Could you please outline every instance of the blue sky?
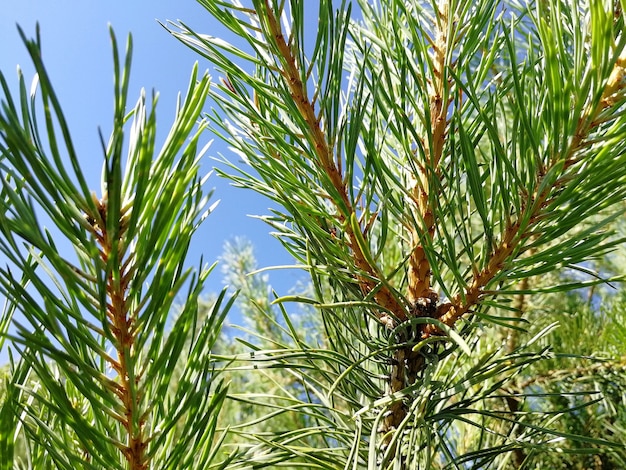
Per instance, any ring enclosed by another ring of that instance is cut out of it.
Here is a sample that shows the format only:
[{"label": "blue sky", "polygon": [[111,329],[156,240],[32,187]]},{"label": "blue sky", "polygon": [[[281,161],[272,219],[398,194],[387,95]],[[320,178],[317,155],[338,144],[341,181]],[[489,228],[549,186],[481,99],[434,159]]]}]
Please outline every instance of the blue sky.
[{"label": "blue sky", "polygon": [[[28,37],[34,37],[36,22],[40,24],[44,61],[62,105],[86,173],[97,191],[100,186],[99,179],[103,160],[98,128],[108,137],[111,127],[113,104],[113,80],[112,57],[108,29],[111,23],[122,48],[128,33],[132,33],[134,46],[129,103],[134,104],[142,87],[148,91],[155,89],[160,95],[157,111],[157,122],[163,138],[172,121],[178,92],[186,90],[193,64],[198,60],[200,70],[209,69],[216,82],[220,76],[211,70],[210,64],[172,37],[157,21],[180,20],[198,31],[229,39],[228,33],[194,0],[172,1],[116,1],[102,2],[71,0],[46,1],[40,0],[1,0],[0,31],[0,68],[11,85],[17,85],[16,66],[20,65],[29,84],[32,77],[30,58],[19,36],[16,25],[20,25]],[[245,236],[254,242],[259,266],[291,264],[290,258],[269,234],[270,228],[260,221],[250,218],[248,214],[267,214],[271,203],[249,191],[230,187],[229,182],[214,175],[207,183],[207,188],[215,188],[213,200],[221,199],[218,209],[204,222],[188,255],[189,266],[196,266],[201,255],[208,262],[213,262],[221,253],[224,242],[236,236]],[[272,285],[283,295],[303,274],[297,271],[277,271],[270,274]],[[207,291],[221,290],[221,275],[216,271],[208,280]],[[229,157],[227,148],[216,140],[207,155],[212,156],[222,153]],[[216,163],[208,158],[203,163],[202,172],[209,172]],[[207,132],[203,138],[207,141],[213,137]]]}]

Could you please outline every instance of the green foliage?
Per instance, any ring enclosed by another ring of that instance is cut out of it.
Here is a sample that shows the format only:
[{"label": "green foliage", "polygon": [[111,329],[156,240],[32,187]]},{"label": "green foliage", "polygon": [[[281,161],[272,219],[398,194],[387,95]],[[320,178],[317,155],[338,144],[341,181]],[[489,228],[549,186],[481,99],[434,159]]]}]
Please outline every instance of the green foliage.
[{"label": "green foliage", "polygon": [[[247,365],[247,358],[259,351],[263,354],[268,350],[286,350],[295,346],[291,337],[290,329],[306,332],[309,337],[321,337],[319,321],[313,310],[302,308],[287,315],[284,311],[270,303],[271,286],[267,274],[255,273],[257,267],[251,243],[244,238],[237,238],[231,242],[227,242],[220,260],[225,284],[239,292],[235,306],[239,309],[245,323],[234,332],[224,334],[216,349],[230,365],[229,370],[224,373],[230,382],[228,402],[220,416],[220,423],[230,431],[223,444],[236,447],[252,453],[265,451],[255,446],[258,435],[265,438],[282,436],[288,439],[295,439],[299,429],[305,429],[311,425],[317,413],[314,409],[309,413],[302,412],[301,398],[306,391],[305,384],[289,370],[258,364],[253,373]],[[324,440],[317,435],[296,437],[312,448],[324,445]],[[264,454],[265,465],[283,458],[279,455]],[[304,454],[295,461],[305,465],[310,456]],[[308,370],[311,376],[317,375],[316,370]],[[246,458],[239,465],[245,467]]]},{"label": "green foliage", "polygon": [[[237,46],[177,23],[169,27],[175,36],[215,64],[224,76],[211,95],[220,109],[211,115],[215,127],[246,166],[226,160],[233,183],[269,197],[277,206],[266,218],[287,250],[310,272],[315,292],[313,297],[290,295],[275,300],[291,340],[254,352],[250,367],[284,368],[305,390],[295,407],[314,420],[307,428],[270,437],[259,433],[257,447],[247,455],[246,465],[301,461],[315,468],[496,468],[508,464],[532,469],[544,453],[613,452],[622,444],[610,435],[594,434],[586,427],[568,427],[566,416],[576,416],[583,404],[594,406],[598,390],[584,385],[577,389],[520,387],[550,361],[564,357],[553,348],[555,326],[530,315],[528,305],[545,295],[592,287],[604,281],[590,267],[624,242],[614,231],[626,192],[624,123],[626,41],[621,4],[594,0],[526,3],[360,1],[361,20],[354,20],[348,4],[319,1],[317,24],[306,20],[313,13],[304,2],[252,0],[246,7],[237,2],[200,1],[211,14],[238,37]],[[326,335],[318,344],[289,323],[288,301],[316,306]],[[556,273],[579,272],[585,275],[568,281]],[[311,446],[305,441],[315,434],[326,444]],[[502,341],[503,328],[510,330],[510,340]]]},{"label": "green foliage", "polygon": [[[198,317],[198,299],[211,268],[201,266],[198,272],[185,267],[186,255],[193,233],[212,209],[203,190],[204,179],[198,175],[198,140],[205,123],[193,131],[210,85],[209,77],[193,71],[185,100],[178,102],[174,122],[162,148],[156,149],[156,95],[151,98],[151,109],[143,92],[133,109],[126,109],[132,44],[129,36],[125,61],[121,63],[115,36],[110,32],[114,52],[115,92],[113,131],[107,143],[103,141],[104,161],[101,195],[92,192],[81,169],[63,113],[41,59],[39,38],[29,41],[20,30],[37,72],[29,92],[20,72],[18,100],[12,99],[6,78],[0,75],[3,93],[0,121],[0,139],[3,209],[0,218],[0,248],[8,263],[0,272],[0,290],[8,302],[3,325],[16,310],[20,315],[16,333],[8,337],[16,344],[20,362],[11,365],[11,379],[7,381],[2,413],[1,455],[2,468],[13,468],[13,441],[23,431],[27,447],[22,464],[32,468],[160,468],[207,468],[217,460],[220,435],[216,433],[217,417],[228,389],[212,364],[211,351],[231,302],[223,291],[201,322]],[[174,393],[170,393],[174,369],[180,370]],[[180,311],[167,331],[166,326],[175,307]],[[73,255],[60,247],[73,247]],[[53,228],[43,229],[41,219]]]},{"label": "green foliage", "polygon": [[[115,106],[113,134],[106,146],[101,196],[88,188],[58,103],[39,57],[39,40],[26,42],[39,75],[30,95],[20,76],[19,99],[13,100],[4,77],[0,132],[3,213],[0,217],[0,248],[9,262],[0,272],[0,288],[9,301],[0,325],[4,330],[16,309],[26,321],[12,337],[20,356],[5,380],[0,432],[2,466],[13,469],[18,453],[34,468],[314,468],[318,469],[619,468],[626,466],[624,357],[626,297],[610,288],[623,280],[624,202],[626,195],[626,41],[622,2],[563,0],[528,2],[362,0],[357,7],[347,3],[253,0],[248,3],[200,0],[210,15],[238,36],[236,45],[176,23],[168,26],[173,35],[211,61],[223,76],[216,87],[195,72],[163,149],[156,151],[154,101],[149,112],[143,94],[132,112],[125,110],[130,56],[121,67],[114,36]],[[240,161],[224,158],[223,176],[272,200],[276,207],[264,218],[312,284],[279,297],[256,265],[251,246],[240,240],[227,245],[222,261],[226,282],[239,293],[239,309],[245,321],[237,342],[219,330],[233,299],[224,291],[204,302],[198,297],[210,269],[185,270],[185,256],[194,231],[209,210],[198,172],[197,142],[206,126],[223,138]],[[207,97],[217,106],[194,133],[192,129]],[[122,165],[125,129],[132,120],[127,159]],[[59,239],[75,248],[74,258],[61,253]],[[43,230],[41,219],[51,223],[55,231]]]},{"label": "green foliage", "polygon": [[[532,375],[527,373],[524,380],[514,385],[520,389],[538,390],[547,394],[547,399],[539,403],[527,403],[523,406],[529,409],[538,408],[555,415],[563,408],[573,408],[575,412],[562,415],[559,420],[559,429],[600,439],[609,439],[621,445],[614,447],[603,447],[596,444],[598,451],[574,457],[555,454],[534,457],[546,468],[619,468],[624,466],[626,437],[623,432],[625,423],[624,406],[624,372],[626,353],[624,340],[626,332],[624,327],[626,298],[623,290],[615,295],[595,296],[591,304],[579,294],[572,294],[560,300],[553,297],[544,310],[532,314],[534,324],[539,325],[547,319],[559,321],[559,327],[546,340],[553,346],[554,358],[537,364]],[[564,447],[568,453],[575,449],[582,450],[579,442],[565,442]]]}]

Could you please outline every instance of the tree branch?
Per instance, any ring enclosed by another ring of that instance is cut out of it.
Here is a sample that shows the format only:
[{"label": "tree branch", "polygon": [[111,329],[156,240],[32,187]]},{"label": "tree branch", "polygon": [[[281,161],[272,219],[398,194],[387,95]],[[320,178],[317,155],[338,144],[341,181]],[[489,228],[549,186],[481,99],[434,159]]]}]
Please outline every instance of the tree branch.
[{"label": "tree branch", "polygon": [[[502,235],[502,239],[493,251],[486,267],[479,273],[474,276],[464,295],[457,294],[451,302],[439,306],[436,317],[448,326],[452,326],[461,318],[479,304],[484,289],[500,272],[510,266],[514,261],[513,254],[524,241],[529,238],[537,224],[544,216],[553,189],[558,186],[565,186],[569,179],[567,173],[581,159],[575,154],[585,146],[585,140],[598,124],[596,120],[601,112],[613,105],[612,99],[624,91],[625,87],[623,78],[626,72],[626,55],[622,55],[616,62],[597,105],[589,107],[581,116],[566,155],[554,155],[549,166],[541,168],[536,181],[536,188],[540,188],[551,168],[558,164],[562,164],[561,177],[539,194],[528,194],[524,206],[529,213],[522,212],[516,220],[509,220]],[[422,336],[426,337],[440,333],[435,325],[425,325]],[[529,221],[524,230],[520,232],[522,221],[528,217]]]},{"label": "tree branch", "polygon": [[[345,230],[349,247],[354,257],[354,263],[363,274],[358,276],[358,281],[361,289],[366,296],[372,293],[375,301],[384,310],[390,312],[401,321],[405,321],[407,317],[405,308],[385,285],[379,286],[376,280],[381,278],[378,268],[369,263],[358,242],[358,237],[367,240],[367,234],[364,229],[357,235],[350,222],[352,215],[356,216],[356,211],[349,198],[347,189],[340,171],[334,161],[333,154],[315,112],[314,105],[308,97],[306,87],[301,78],[296,59],[285,39],[282,29],[270,6],[269,1],[265,0],[267,15],[267,24],[271,38],[275,45],[282,60],[282,68],[278,71],[285,81],[290,91],[291,97],[307,124],[308,138],[314,150],[317,159],[316,163],[324,170],[341,199],[341,205],[334,201],[337,209],[339,225]],[[388,326],[393,326],[393,322],[386,313],[378,312],[379,319]]]},{"label": "tree branch", "polygon": [[429,93],[430,97],[429,107],[430,123],[429,142],[423,143],[426,155],[425,161],[416,164],[420,171],[412,191],[413,198],[416,205],[417,216],[413,219],[420,222],[420,226],[411,226],[410,230],[411,240],[414,248],[409,260],[408,277],[408,299],[413,304],[420,298],[427,298],[432,293],[430,282],[431,274],[431,268],[423,246],[423,236],[431,240],[435,232],[435,209],[434,204],[435,198],[430,197],[431,187],[430,183],[431,178],[440,178],[439,165],[442,157],[448,126],[447,112],[452,101],[449,95],[445,71],[449,47],[448,27],[449,17],[448,2],[441,1],[437,9],[437,20],[433,25],[436,32],[435,41],[429,41],[432,45],[432,54],[433,72],[431,80]]},{"label": "tree branch", "polygon": [[142,415],[138,408],[141,398],[135,391],[141,377],[136,377],[129,362],[135,339],[133,331],[135,322],[134,316],[129,316],[129,306],[127,300],[127,292],[131,278],[132,264],[131,260],[124,260],[126,251],[113,248],[115,244],[119,244],[126,230],[126,216],[124,210],[120,216],[118,239],[113,240],[106,230],[107,208],[107,199],[106,194],[100,201],[94,197],[98,213],[87,216],[91,226],[92,232],[100,245],[100,255],[106,266],[110,266],[108,262],[111,255],[118,257],[119,262],[112,265],[119,266],[119,273],[109,272],[107,278],[107,315],[117,354],[117,359],[109,358],[110,366],[118,373],[119,381],[114,391],[122,403],[125,412],[119,418],[128,436],[127,446],[122,451],[132,470],[144,470],[148,468],[148,462],[145,456],[145,451],[147,444],[143,434],[144,423],[136,417]]}]

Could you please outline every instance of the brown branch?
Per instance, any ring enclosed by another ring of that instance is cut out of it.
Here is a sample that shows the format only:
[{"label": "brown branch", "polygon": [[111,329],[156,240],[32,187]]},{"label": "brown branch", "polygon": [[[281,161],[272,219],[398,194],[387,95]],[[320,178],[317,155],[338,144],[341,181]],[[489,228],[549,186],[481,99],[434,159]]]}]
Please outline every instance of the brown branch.
[{"label": "brown branch", "polygon": [[[328,144],[326,136],[320,125],[320,120],[316,115],[313,103],[308,97],[306,86],[302,81],[296,58],[286,41],[280,25],[270,6],[269,1],[265,0],[267,15],[267,25],[271,39],[275,44],[282,66],[279,70],[288,87],[294,103],[307,124],[308,136],[311,145],[314,150],[318,165],[324,170],[341,199],[341,204],[335,203],[338,213],[338,222],[344,228],[347,239],[348,245],[353,255],[355,265],[363,274],[357,276],[360,287],[365,295],[373,294],[374,299],[379,306],[386,311],[390,312],[402,322],[407,318],[405,308],[392,293],[387,286],[379,286],[377,281],[380,277],[377,267],[370,265],[357,241],[357,237],[350,222],[352,216],[356,211],[349,198],[347,189],[340,171],[334,160],[332,151]],[[382,312],[378,314],[382,322],[388,320],[389,316]],[[360,236],[367,240],[367,234],[362,231]],[[388,326],[394,326],[392,321]]]},{"label": "brown branch", "polygon": [[[577,155],[578,151],[585,147],[585,140],[597,125],[596,118],[603,111],[612,106],[610,98],[622,92],[626,87],[624,80],[626,73],[626,54],[622,54],[616,62],[597,105],[589,105],[580,117],[570,145],[565,155],[557,155],[553,157],[550,166],[563,163],[562,176],[552,186],[548,187],[540,194],[526,194],[527,200],[524,206],[529,213],[523,211],[515,221],[510,220],[506,226],[500,242],[494,250],[485,268],[479,273],[474,275],[471,283],[465,291],[464,296],[457,294],[451,302],[439,306],[436,317],[448,326],[452,326],[462,317],[473,309],[480,302],[483,290],[500,272],[512,263],[513,259],[512,255],[524,240],[531,236],[534,226],[545,217],[545,209],[549,205],[551,192],[556,187],[564,187],[570,180],[566,172],[583,158]],[[427,325],[424,329],[422,337],[426,337],[440,333],[435,325]],[[540,170],[536,183],[537,188],[541,186],[550,168],[546,166]],[[521,220],[529,216],[529,224],[520,232]]]},{"label": "brown branch", "polygon": [[[440,176],[439,165],[443,156],[445,141],[448,128],[447,111],[451,102],[445,76],[445,71],[450,39],[448,35],[448,2],[440,2],[441,6],[437,8],[438,21],[433,25],[437,32],[434,41],[431,40],[433,69],[430,81],[430,94],[429,107],[430,122],[429,143],[421,143],[425,151],[425,160],[417,163],[418,172],[411,194],[414,204],[412,221],[409,232],[413,249],[408,261],[408,273],[407,297],[411,305],[412,315],[433,316],[436,312],[437,295],[431,288],[431,268],[424,245],[433,239],[435,232],[435,198],[431,195],[432,188],[430,182]],[[411,343],[414,338],[409,338],[406,333],[397,336],[398,343],[409,343],[394,352],[389,380],[389,393],[394,394],[415,383],[418,375],[424,368],[425,361],[420,351],[414,351]],[[408,413],[408,404],[401,399],[391,404],[385,414],[380,431],[383,435],[383,447],[388,447],[393,436],[393,430],[398,429]],[[406,467],[406,462],[400,456],[401,468]],[[397,449],[392,449],[391,454],[397,454]]]},{"label": "brown branch", "polygon": [[[115,255],[119,261],[116,266],[120,267],[116,273],[110,272],[107,278],[107,295],[108,299],[106,314],[110,324],[110,330],[115,339],[114,344],[117,354],[117,359],[110,358],[109,363],[118,375],[119,382],[114,385],[110,382],[107,386],[113,389],[123,406],[123,415],[117,417],[127,433],[128,439],[126,447],[122,450],[131,470],[145,470],[149,467],[145,454],[147,440],[143,434],[143,422],[136,426],[134,417],[139,415],[138,407],[140,398],[132,395],[138,378],[134,378],[135,384],[131,383],[131,378],[129,359],[134,343],[134,317],[129,315],[129,306],[127,300],[127,293],[133,269],[133,263],[128,259],[124,260],[125,254],[123,250],[113,251],[114,244],[120,247],[119,239],[113,240],[109,235],[106,229],[107,207],[107,199],[105,195],[101,200],[96,201],[97,213],[87,217],[100,245],[100,257],[106,265],[111,256]],[[120,216],[119,225],[120,229],[119,238],[125,233],[127,219],[125,207]]]},{"label": "brown branch", "polygon": [[445,75],[446,60],[449,44],[448,29],[449,14],[447,2],[441,2],[441,8],[437,10],[436,37],[431,43],[432,49],[433,76],[430,81],[430,100],[429,104],[430,124],[430,140],[428,145],[423,145],[426,154],[425,162],[417,163],[420,171],[412,191],[412,195],[416,205],[417,215],[414,219],[419,225],[411,227],[410,233],[412,244],[414,248],[409,260],[408,275],[408,290],[407,297],[413,305],[418,299],[430,297],[431,291],[431,268],[423,246],[423,236],[432,241],[435,232],[434,203],[434,198],[430,198],[431,189],[429,182],[433,177],[438,178],[440,174],[439,165],[443,155],[443,151],[448,127],[447,110],[452,101],[447,90]]}]

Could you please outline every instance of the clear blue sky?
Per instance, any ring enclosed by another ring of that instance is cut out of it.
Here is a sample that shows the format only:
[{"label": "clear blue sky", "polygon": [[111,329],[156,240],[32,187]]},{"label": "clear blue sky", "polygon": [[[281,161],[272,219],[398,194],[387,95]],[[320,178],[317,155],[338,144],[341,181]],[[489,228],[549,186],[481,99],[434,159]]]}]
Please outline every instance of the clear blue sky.
[{"label": "clear blue sky", "polygon": [[[129,31],[133,36],[134,48],[129,101],[133,105],[142,87],[149,91],[155,89],[161,94],[157,111],[157,122],[163,138],[172,121],[177,93],[186,89],[194,62],[199,61],[200,70],[209,69],[214,79],[218,79],[209,64],[171,36],[157,21],[180,20],[201,32],[230,39],[224,29],[194,0],[168,1],[164,0],[152,1],[145,0],[100,2],[80,0],[0,0],[0,67],[12,86],[17,83],[15,71],[18,63],[24,71],[28,82],[33,77],[30,59],[17,31],[16,24],[20,25],[28,37],[34,37],[36,21],[40,24],[44,60],[68,120],[74,141],[87,174],[96,190],[100,188],[99,179],[103,159],[98,132],[99,126],[107,137],[111,128],[113,102],[112,55],[107,24],[114,27],[120,46],[124,45]],[[271,203],[249,191],[230,187],[229,182],[214,175],[207,184],[207,188],[216,187],[213,200],[220,199],[220,204],[198,232],[188,257],[189,266],[196,266],[202,254],[206,262],[212,262],[221,254],[223,242],[236,236],[245,236],[254,242],[259,266],[266,266],[292,263],[279,244],[269,234],[270,228],[260,221],[250,218],[246,214],[267,214]],[[270,274],[272,285],[282,294],[302,275],[296,271],[277,271]],[[221,290],[221,274],[216,270],[208,280],[207,291]],[[229,156],[226,147],[217,140],[207,154],[214,156],[221,152]],[[203,163],[203,172],[208,172],[216,163],[207,158]],[[208,140],[213,137],[207,132],[204,139]]]}]

